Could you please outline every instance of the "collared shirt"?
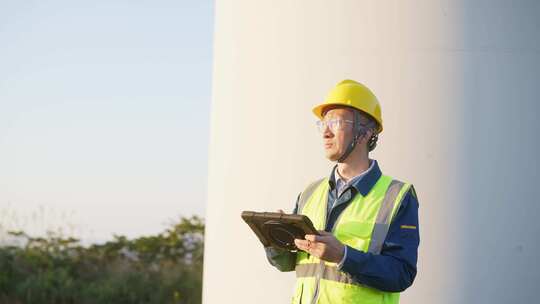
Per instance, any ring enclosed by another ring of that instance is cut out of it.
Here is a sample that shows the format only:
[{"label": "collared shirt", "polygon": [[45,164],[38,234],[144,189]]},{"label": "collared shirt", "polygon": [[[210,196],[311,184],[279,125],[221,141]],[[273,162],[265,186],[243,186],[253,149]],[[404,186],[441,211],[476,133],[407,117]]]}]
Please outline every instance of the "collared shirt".
[{"label": "collared shirt", "polygon": [[[369,166],[367,170],[349,180],[350,181],[346,181],[342,178],[337,169],[337,166],[335,167],[333,175],[334,175],[334,179],[336,182],[336,187],[335,187],[338,195],[336,196],[340,196],[346,188],[358,182],[363,177],[372,169],[374,165],[374,161],[373,160],[369,160],[370,165]],[[329,204],[328,206],[330,210],[334,206]]]}]

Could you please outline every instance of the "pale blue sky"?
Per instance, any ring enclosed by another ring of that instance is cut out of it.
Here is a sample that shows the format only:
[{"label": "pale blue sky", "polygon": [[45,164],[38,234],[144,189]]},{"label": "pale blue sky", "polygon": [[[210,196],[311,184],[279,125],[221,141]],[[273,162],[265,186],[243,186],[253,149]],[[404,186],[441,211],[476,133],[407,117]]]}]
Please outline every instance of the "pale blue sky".
[{"label": "pale blue sky", "polygon": [[[204,214],[206,198],[207,158],[211,89],[213,1],[130,1],[108,0],[82,1],[38,1],[2,0],[0,4],[0,210],[0,224],[21,226],[33,231],[59,226],[63,220],[85,239],[107,239],[113,233],[135,236],[161,231],[167,221],[180,215]],[[10,223],[15,216],[20,223]]]}]

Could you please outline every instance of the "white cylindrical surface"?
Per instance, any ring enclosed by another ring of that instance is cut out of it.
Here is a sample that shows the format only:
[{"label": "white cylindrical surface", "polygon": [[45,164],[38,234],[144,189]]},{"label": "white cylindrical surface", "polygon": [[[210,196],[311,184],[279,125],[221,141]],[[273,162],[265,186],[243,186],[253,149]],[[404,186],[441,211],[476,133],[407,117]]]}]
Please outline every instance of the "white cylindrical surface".
[{"label": "white cylindrical surface", "polygon": [[537,89],[540,84],[540,4],[535,1],[426,1],[218,0],[216,4],[213,89],[204,281],[204,303],[287,303],[292,295],[295,273],[280,273],[267,263],[263,248],[240,216],[241,210],[272,211],[278,209],[292,209],[297,195],[310,181],[329,174],[332,164],[324,159],[320,137],[315,128],[311,107],[320,102],[337,82],[350,77],[372,88],[382,104],[385,129],[371,158],[377,159],[384,173],[415,184],[419,197],[421,241],[417,277],[413,286],[402,294],[402,303],[533,303],[536,286],[540,283],[540,267],[535,261],[540,248],[538,237],[540,226],[536,218],[540,211],[535,184],[539,181],[537,156],[540,152]]}]

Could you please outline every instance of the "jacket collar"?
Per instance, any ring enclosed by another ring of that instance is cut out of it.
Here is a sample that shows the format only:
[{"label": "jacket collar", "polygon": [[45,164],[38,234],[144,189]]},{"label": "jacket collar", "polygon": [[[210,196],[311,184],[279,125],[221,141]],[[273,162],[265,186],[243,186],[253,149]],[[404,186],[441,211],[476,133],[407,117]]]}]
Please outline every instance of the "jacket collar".
[{"label": "jacket collar", "polygon": [[[371,160],[374,162],[373,166],[369,172],[364,176],[358,180],[354,182],[351,186],[358,192],[363,196],[366,196],[370,191],[378,180],[382,175],[381,171],[376,160]],[[337,168],[337,164],[333,168],[329,178],[329,183],[331,190],[334,190],[336,185],[335,176],[335,171]]]}]

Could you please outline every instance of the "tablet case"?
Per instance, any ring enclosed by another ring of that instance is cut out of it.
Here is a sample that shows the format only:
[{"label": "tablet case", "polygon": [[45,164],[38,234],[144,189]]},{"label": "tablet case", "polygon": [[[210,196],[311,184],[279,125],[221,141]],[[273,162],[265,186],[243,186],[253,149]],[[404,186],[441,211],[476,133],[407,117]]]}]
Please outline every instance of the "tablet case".
[{"label": "tablet case", "polygon": [[261,242],[266,247],[270,246],[273,247],[293,251],[298,249],[294,243],[294,239],[304,239],[306,234],[312,234],[319,235],[319,234],[308,217],[304,215],[278,213],[276,212],[263,212],[243,211],[241,215],[243,219],[255,233]]}]

